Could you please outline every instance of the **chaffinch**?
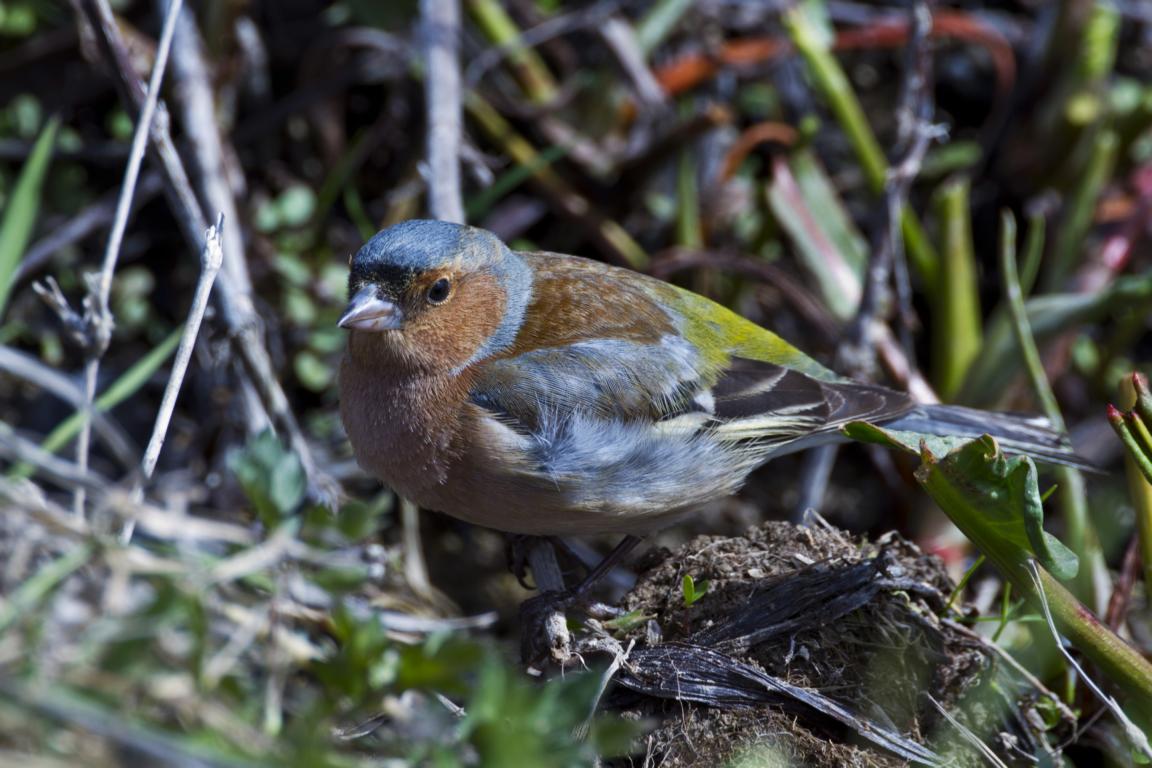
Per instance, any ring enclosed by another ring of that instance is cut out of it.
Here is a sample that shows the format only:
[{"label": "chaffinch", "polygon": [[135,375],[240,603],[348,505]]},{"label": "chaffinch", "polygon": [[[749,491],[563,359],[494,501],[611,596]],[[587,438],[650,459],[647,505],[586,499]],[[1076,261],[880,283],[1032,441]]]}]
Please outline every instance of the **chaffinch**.
[{"label": "chaffinch", "polygon": [[778,455],[844,439],[838,428],[856,419],[926,434],[995,435],[1006,449],[1059,463],[1079,463],[1063,438],[1035,419],[939,405],[918,405],[905,393],[840,377],[770,331],[697,294],[638,273],[573,256],[541,252],[515,252],[486,230],[443,222],[414,220],[387,228],[368,241],[351,260],[348,308],[338,323],[350,332],[340,374],[341,416],[361,467],[418,505],[501,531],[541,535],[648,532],[708,501],[735,492],[752,470]]}]

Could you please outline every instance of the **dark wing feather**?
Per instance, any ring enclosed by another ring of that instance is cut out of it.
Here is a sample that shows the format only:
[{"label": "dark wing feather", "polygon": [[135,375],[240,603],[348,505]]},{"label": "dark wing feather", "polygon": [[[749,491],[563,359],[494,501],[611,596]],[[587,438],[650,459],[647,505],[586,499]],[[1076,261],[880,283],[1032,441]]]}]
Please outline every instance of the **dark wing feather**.
[{"label": "dark wing feather", "polygon": [[790,435],[795,438],[831,432],[850,422],[858,420],[881,422],[897,418],[912,411],[916,405],[907,394],[886,388],[847,380],[830,381],[818,379],[795,370],[766,362],[735,358],[711,390],[714,400],[713,416],[720,432],[754,439],[762,435],[780,438]]}]

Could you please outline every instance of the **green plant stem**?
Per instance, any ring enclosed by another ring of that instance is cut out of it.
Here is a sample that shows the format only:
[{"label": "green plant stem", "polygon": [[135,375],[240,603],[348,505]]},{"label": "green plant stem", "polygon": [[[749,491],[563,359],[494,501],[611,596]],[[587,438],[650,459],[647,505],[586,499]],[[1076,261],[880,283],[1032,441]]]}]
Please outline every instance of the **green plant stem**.
[{"label": "green plant stem", "polygon": [[680,154],[677,177],[678,214],[677,219],[677,241],[679,245],[691,249],[700,249],[704,246],[700,214],[698,187],[697,187],[695,155],[686,148]]},{"label": "green plant stem", "polygon": [[1111,177],[1116,160],[1118,141],[1114,131],[1106,130],[1094,139],[1087,167],[1073,186],[1073,192],[1067,204],[1064,218],[1055,238],[1051,265],[1044,275],[1043,287],[1048,292],[1060,289],[1077,265],[1078,259],[1085,249],[1087,234],[1091,226],[1098,198],[1105,185]]},{"label": "green plant stem", "polygon": [[[1057,627],[1073,646],[1099,667],[1105,675],[1122,686],[1130,698],[1129,704],[1146,729],[1152,721],[1152,664],[1138,651],[1110,630],[1058,580],[1041,567],[1036,566],[1044,593]],[[1009,576],[1017,587],[1025,592],[1035,605],[1039,600],[1027,567],[1021,564]],[[1022,586],[1025,578],[1029,585],[1027,589]]]},{"label": "green plant stem", "polygon": [[525,46],[521,40],[521,32],[498,0],[468,0],[468,6],[473,16],[490,41],[507,50],[515,74],[526,94],[534,104],[548,103],[554,100],[557,89],[555,81],[541,57],[531,48]]},{"label": "green plant stem", "polygon": [[[827,102],[854,150],[868,184],[874,194],[881,195],[887,186],[888,161],[843,70],[824,42],[814,22],[803,7],[796,7],[784,14],[784,23],[793,43],[804,60],[817,88]],[[934,294],[939,286],[939,259],[929,243],[918,218],[910,208],[905,206],[901,213],[901,228],[908,257],[911,265],[924,284],[930,296]]]},{"label": "green plant stem", "polygon": [[954,398],[963,383],[969,368],[980,352],[983,343],[980,305],[972,240],[969,207],[969,185],[965,179],[948,182],[941,190],[936,204],[943,238],[941,282],[938,287],[939,316],[933,318],[933,366],[935,385],[945,401]]},{"label": "green plant stem", "polygon": [[1031,294],[1038,277],[1046,238],[1046,230],[1045,219],[1042,213],[1035,213],[1028,218],[1028,231],[1025,239],[1023,264],[1020,271],[1019,284],[1021,294],[1025,297]]},{"label": "green plant stem", "polygon": [[[1062,293],[1034,296],[1026,304],[1030,327],[1036,339],[1042,341],[1057,335],[1079,324],[1113,316],[1126,309],[1145,307],[1152,298],[1152,270],[1142,274],[1120,276],[1104,288],[1092,293]],[[987,406],[994,404],[1020,370],[1021,355],[1009,314],[999,307],[988,323],[980,356],[974,361],[963,389],[958,399],[968,405]]]},{"label": "green plant stem", "polygon": [[1131,456],[1126,454],[1125,463],[1130,495],[1135,510],[1137,539],[1142,558],[1143,576],[1146,591],[1152,588],[1152,486]]},{"label": "green plant stem", "polygon": [[991,642],[994,644],[998,643],[1002,634],[1007,627],[1010,619],[1011,609],[1012,581],[1006,581],[1003,586],[999,619],[999,623],[991,638]]},{"label": "green plant stem", "polygon": [[552,165],[569,153],[569,148],[561,145],[553,145],[536,154],[536,160],[530,165],[518,164],[508,169],[496,177],[491,183],[468,199],[465,206],[467,218],[472,221],[479,221],[499,201],[525,181],[532,177],[538,169]]},{"label": "green plant stem", "polygon": [[[1000,266],[1005,287],[1005,300],[1011,323],[1031,385],[1045,415],[1057,431],[1066,432],[1064,419],[1049,383],[1031,329],[1020,284],[1016,255],[1016,223],[1013,215],[1005,210],[1001,220]],[[1055,471],[1061,490],[1056,499],[1064,516],[1067,543],[1082,561],[1074,583],[1077,594],[1092,606],[1098,605],[1094,576],[1103,566],[1103,556],[1089,517],[1086,489],[1082,473],[1075,468],[1060,466]]]},{"label": "green plant stem", "polygon": [[[1146,723],[1152,715],[1152,664],[1099,621],[1093,613],[1044,568],[1037,566],[1042,586],[1057,627],[1072,643],[1128,694],[1130,701]],[[928,454],[916,475],[922,485],[955,524],[1033,606],[1038,608],[1040,597],[1032,577],[1031,559],[1018,549],[1003,544],[1000,527],[981,508],[974,506],[970,487],[955,483],[946,473],[935,469],[938,460]]]},{"label": "green plant stem", "polygon": [[1144,450],[1140,443],[1132,432],[1129,418],[1117,411],[1109,414],[1109,419],[1118,435],[1128,451],[1129,457],[1133,459],[1137,467],[1147,480],[1152,483],[1152,459]]},{"label": "green plant stem", "polygon": [[[1125,465],[1130,497],[1134,507],[1137,541],[1141,552],[1144,582],[1146,590],[1152,589],[1152,483],[1137,460],[1137,456],[1152,457],[1152,446],[1148,445],[1147,438],[1141,438],[1143,451],[1134,452],[1129,445],[1125,457]],[[1121,402],[1132,409],[1148,405],[1141,402],[1133,385],[1133,377],[1125,377],[1121,383]],[[1143,427],[1147,436],[1146,425],[1142,416],[1134,413],[1126,423]],[[1151,466],[1148,474],[1152,474]]]},{"label": "green plant stem", "polygon": [[954,588],[947,601],[945,606],[945,610],[951,610],[967,586],[969,582],[986,559],[984,555],[980,554],[966,571]]}]

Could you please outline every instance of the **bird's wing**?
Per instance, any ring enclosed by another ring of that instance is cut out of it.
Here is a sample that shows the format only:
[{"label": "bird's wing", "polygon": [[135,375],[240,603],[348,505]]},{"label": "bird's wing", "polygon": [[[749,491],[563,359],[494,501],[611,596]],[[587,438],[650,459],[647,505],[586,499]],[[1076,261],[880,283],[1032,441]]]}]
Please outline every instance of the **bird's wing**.
[{"label": "bird's wing", "polygon": [[651,288],[655,280],[588,260],[563,255],[527,253],[522,255],[533,267],[532,297],[513,346],[475,366],[471,391],[472,402],[532,431],[543,418],[562,417],[572,412],[624,421],[655,421],[693,408],[692,399],[702,379],[708,378],[710,365],[696,346],[683,337],[674,312],[662,304]]},{"label": "bird's wing", "polygon": [[530,433],[543,422],[554,423],[571,415],[630,423],[648,422],[663,430],[708,431],[725,440],[786,441],[813,433],[827,433],[854,419],[886,420],[907,412],[913,406],[905,394],[841,379],[777,336],[703,297],[643,276],[587,260],[548,254],[525,254],[534,260],[533,298],[515,345],[477,368],[471,392],[472,402]]},{"label": "bird's wing", "polygon": [[890,389],[847,380],[823,380],[794,369],[763,361],[734,357],[710,390],[712,398],[712,428],[720,438],[727,440],[764,440],[772,442],[786,442],[805,437],[826,437],[847,423],[858,420],[882,422],[904,415],[915,407],[909,395]]}]

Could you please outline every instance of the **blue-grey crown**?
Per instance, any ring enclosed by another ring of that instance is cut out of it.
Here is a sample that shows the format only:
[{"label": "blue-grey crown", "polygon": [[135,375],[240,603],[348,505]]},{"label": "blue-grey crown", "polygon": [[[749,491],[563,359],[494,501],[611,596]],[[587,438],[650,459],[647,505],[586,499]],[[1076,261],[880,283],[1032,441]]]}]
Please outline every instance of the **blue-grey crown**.
[{"label": "blue-grey crown", "polygon": [[485,230],[453,223],[433,220],[409,220],[394,225],[376,234],[353,257],[352,270],[382,267],[418,272],[443,266],[456,258],[461,259],[464,266],[476,268],[500,259],[507,247],[495,236]]}]

